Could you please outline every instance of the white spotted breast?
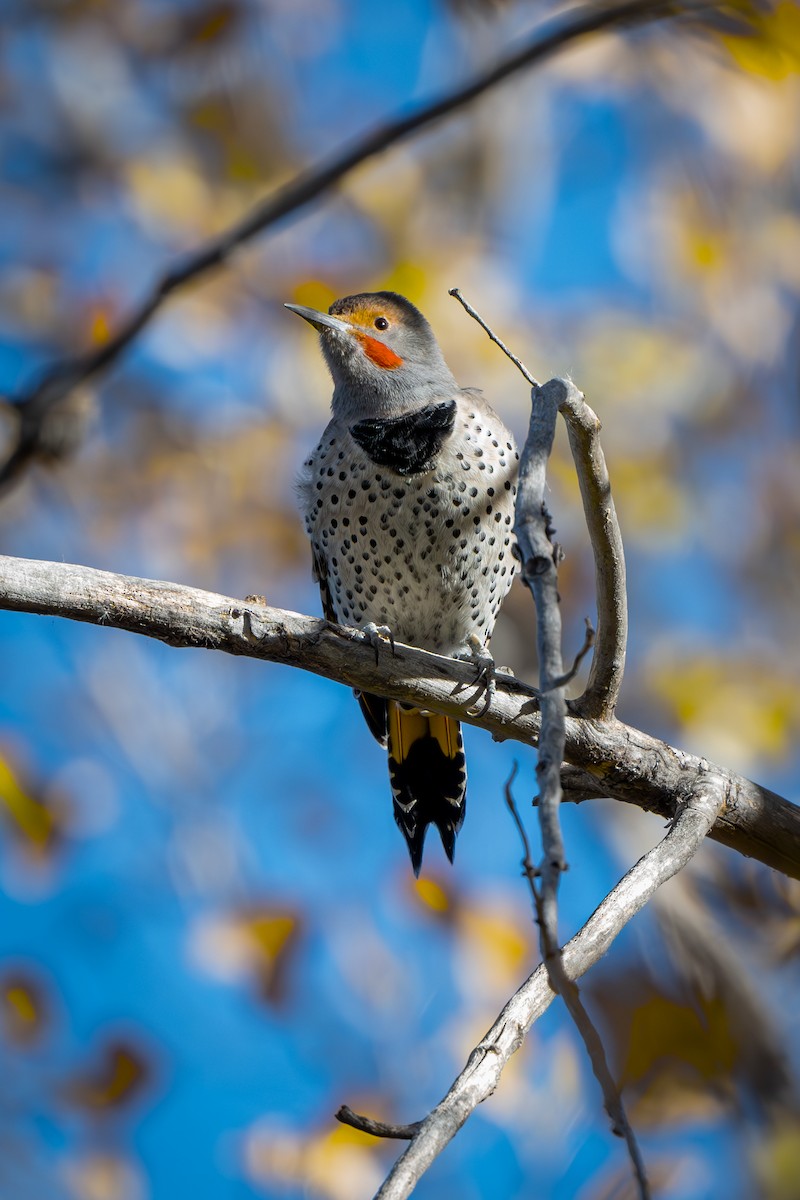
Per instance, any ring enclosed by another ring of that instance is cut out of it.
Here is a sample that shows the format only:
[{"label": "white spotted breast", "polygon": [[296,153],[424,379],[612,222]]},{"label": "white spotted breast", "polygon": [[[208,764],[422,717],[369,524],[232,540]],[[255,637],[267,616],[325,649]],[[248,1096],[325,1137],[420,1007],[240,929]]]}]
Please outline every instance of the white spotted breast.
[{"label": "white spotted breast", "polygon": [[326,574],[331,607],[340,623],[360,627],[371,622],[389,627],[397,640],[447,654],[462,650],[472,636],[487,644],[501,604],[511,584],[516,568],[513,531],[518,457],[511,434],[479,395],[458,394],[453,427],[429,469],[409,476],[373,461],[344,425],[333,419],[304,467],[298,483],[304,518],[319,569]]}]

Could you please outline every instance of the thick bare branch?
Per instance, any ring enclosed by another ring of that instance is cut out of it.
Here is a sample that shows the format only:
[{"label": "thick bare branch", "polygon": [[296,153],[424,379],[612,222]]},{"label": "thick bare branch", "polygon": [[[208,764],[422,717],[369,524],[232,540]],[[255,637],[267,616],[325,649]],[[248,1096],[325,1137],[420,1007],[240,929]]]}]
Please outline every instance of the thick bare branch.
[{"label": "thick bare branch", "polygon": [[[473,1050],[464,1069],[441,1102],[431,1111],[379,1190],[375,1200],[406,1200],[425,1171],[452,1139],[478,1105],[492,1094],[510,1057],[518,1050],[528,1030],[554,999],[545,965],[541,965],[511,998],[478,1046]],[[602,902],[582,928],[563,948],[563,966],[568,978],[575,981],[603,956],[626,923],[644,906],[660,885],[684,868],[712,827],[726,797],[727,779],[709,771],[699,778],[693,797],[682,806],[665,838],[636,864]]]},{"label": "thick bare branch", "polygon": [[10,486],[40,449],[41,426],[49,409],[63,399],[73,388],[111,366],[155,316],[167,299],[190,282],[225,264],[237,248],[327,192],[359,165],[463,107],[519,71],[535,65],[582,38],[604,30],[639,25],[688,12],[702,12],[712,6],[678,0],[622,0],[604,5],[588,4],[548,23],[528,40],[462,86],[387,123],[370,132],[297,177],[260,202],[236,224],[169,268],[115,333],[97,349],[53,365],[14,401],[21,415],[16,445],[0,470],[0,491]]},{"label": "thick bare branch", "polygon": [[[74,565],[0,556],[0,609],[51,615],[125,630],[151,637],[176,647],[199,647],[295,666],[354,687],[446,713],[490,732],[496,738],[536,744],[541,724],[536,690],[511,677],[497,674],[495,694],[487,711],[480,717],[469,711],[477,696],[473,665],[397,644],[395,657],[387,651],[376,665],[373,648],[359,631],[337,627],[325,621],[168,582],[151,581]],[[596,721],[567,716],[565,754],[568,762],[580,770],[584,794],[614,797],[670,819],[710,766],[704,759],[686,753],[653,736],[616,720]],[[711,833],[711,837],[792,877],[800,879],[800,809],[777,794],[723,768],[714,768],[725,780],[727,803]]]}]

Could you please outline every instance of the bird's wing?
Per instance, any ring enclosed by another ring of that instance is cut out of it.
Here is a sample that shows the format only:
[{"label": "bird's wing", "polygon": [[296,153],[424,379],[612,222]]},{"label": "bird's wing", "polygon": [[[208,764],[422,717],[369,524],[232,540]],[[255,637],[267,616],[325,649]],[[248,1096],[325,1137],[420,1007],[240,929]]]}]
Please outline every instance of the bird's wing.
[{"label": "bird's wing", "polygon": [[[381,745],[386,746],[388,733],[387,701],[383,698],[355,689],[354,694],[358,701],[367,724],[372,734]],[[328,580],[327,564],[323,556],[316,547],[312,545],[313,569],[313,577],[319,586],[324,616],[331,623],[338,624],[338,617],[334,607]]]},{"label": "bird's wing", "polygon": [[338,618],[334,608],[333,601],[328,581],[327,565],[324,558],[315,546],[312,546],[312,557],[313,561],[312,572],[313,577],[319,586],[324,616],[331,623],[338,624]]}]

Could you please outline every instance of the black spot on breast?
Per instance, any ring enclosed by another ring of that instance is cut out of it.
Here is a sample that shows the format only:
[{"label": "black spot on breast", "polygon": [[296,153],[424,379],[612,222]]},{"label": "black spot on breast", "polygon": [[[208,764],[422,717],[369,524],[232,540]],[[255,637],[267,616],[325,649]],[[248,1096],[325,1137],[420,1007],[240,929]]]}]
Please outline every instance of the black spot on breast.
[{"label": "black spot on breast", "polygon": [[350,428],[351,436],[374,463],[392,468],[399,475],[412,475],[428,471],[435,461],[445,440],[453,430],[456,410],[456,400],[450,400],[430,405],[399,418],[385,419],[364,419]]}]

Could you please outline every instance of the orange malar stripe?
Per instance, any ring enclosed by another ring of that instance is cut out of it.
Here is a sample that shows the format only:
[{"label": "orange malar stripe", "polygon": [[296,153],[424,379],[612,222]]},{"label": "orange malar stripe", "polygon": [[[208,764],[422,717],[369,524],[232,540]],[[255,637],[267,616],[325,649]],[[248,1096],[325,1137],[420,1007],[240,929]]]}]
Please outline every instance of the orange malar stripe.
[{"label": "orange malar stripe", "polygon": [[403,359],[383,343],[367,334],[357,331],[356,336],[370,360],[383,369],[392,370],[402,365]]}]

